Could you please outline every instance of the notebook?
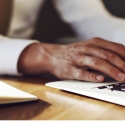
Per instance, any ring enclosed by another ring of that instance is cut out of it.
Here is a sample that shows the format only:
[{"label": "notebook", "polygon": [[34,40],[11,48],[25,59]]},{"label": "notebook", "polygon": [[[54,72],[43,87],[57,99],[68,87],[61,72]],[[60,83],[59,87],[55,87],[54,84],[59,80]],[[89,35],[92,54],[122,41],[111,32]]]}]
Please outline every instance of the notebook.
[{"label": "notebook", "polygon": [[22,91],[7,84],[1,81],[0,82],[0,104],[15,103],[19,102],[23,102],[37,100],[39,99],[37,97],[33,95]]},{"label": "notebook", "polygon": [[111,82],[95,83],[81,81],[67,80],[65,81],[61,81],[46,83],[46,87],[47,86],[63,90],[68,91],[70,92],[79,94],[85,96],[91,97],[97,99],[102,100],[113,103],[118,104],[124,106],[125,106],[125,82]]}]

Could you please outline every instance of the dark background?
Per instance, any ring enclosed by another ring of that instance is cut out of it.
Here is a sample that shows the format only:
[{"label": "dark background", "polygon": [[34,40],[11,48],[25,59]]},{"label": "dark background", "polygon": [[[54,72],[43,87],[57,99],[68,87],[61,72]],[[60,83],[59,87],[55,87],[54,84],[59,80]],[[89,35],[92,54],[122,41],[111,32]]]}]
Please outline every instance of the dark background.
[{"label": "dark background", "polygon": [[[60,38],[64,37],[75,36],[75,34],[69,25],[61,21],[60,16],[59,18],[59,14],[54,7],[53,2],[50,0],[45,0],[45,2],[44,6],[41,11],[39,17],[39,18],[37,22],[37,26],[35,34],[33,35],[33,39],[37,39],[41,41],[50,42],[56,41],[54,40]],[[104,3],[106,7],[112,14],[116,16],[125,18],[125,0],[103,0]]]}]

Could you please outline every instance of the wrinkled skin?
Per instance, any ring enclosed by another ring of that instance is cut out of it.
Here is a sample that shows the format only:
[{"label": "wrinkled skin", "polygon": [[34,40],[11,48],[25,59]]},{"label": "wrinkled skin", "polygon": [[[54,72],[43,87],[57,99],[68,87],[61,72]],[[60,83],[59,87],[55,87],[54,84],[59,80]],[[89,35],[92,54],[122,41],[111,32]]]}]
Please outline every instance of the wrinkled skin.
[{"label": "wrinkled skin", "polygon": [[30,45],[24,50],[20,56],[18,63],[18,69],[20,73],[27,74],[41,74],[45,72],[47,72],[51,73],[60,79],[67,80],[65,79],[81,80],[93,82],[103,82],[105,78],[104,77],[103,75],[100,75],[90,71],[87,69],[93,69],[101,72],[106,74],[114,79],[118,81],[125,81],[125,49],[124,45],[119,44],[108,41],[98,38],[94,38],[86,41],[81,41],[79,42],[66,45],[60,45],[41,43],[35,43],[31,45]]}]

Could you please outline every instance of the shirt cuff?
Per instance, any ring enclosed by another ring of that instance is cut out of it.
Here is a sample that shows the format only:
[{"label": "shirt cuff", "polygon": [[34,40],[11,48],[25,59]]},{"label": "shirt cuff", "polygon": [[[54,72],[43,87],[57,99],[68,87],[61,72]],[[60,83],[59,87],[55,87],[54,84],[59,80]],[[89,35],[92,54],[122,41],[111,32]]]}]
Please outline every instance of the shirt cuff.
[{"label": "shirt cuff", "polygon": [[17,66],[18,60],[21,53],[27,46],[33,43],[37,43],[37,41],[36,40],[32,40],[18,39],[13,39],[5,37],[0,36],[0,75],[22,75],[18,73]]}]

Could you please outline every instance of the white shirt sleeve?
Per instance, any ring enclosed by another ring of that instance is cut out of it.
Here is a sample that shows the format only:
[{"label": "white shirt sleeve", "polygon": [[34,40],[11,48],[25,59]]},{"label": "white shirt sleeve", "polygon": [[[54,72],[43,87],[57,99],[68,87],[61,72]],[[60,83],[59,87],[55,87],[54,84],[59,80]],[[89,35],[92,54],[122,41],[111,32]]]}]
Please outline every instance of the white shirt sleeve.
[{"label": "white shirt sleeve", "polygon": [[18,59],[21,53],[24,49],[24,48],[33,43],[35,43],[35,41],[33,40],[16,39],[13,39],[5,37],[1,35],[0,36],[0,75],[20,75],[17,70],[17,67]]},{"label": "white shirt sleeve", "polygon": [[63,20],[71,24],[71,25],[76,32],[80,40],[86,40],[95,37],[99,37],[108,40],[120,43],[125,45],[125,19],[115,17],[108,12],[104,6],[103,2],[100,0],[53,0],[55,3],[56,7],[60,13]]},{"label": "white shirt sleeve", "polygon": [[19,57],[22,51],[29,45],[38,41],[33,40],[28,40],[26,39],[30,39],[35,30],[35,25],[40,9],[44,2],[44,0],[33,0],[29,1],[25,0],[13,0],[13,9],[12,16],[9,28],[8,27],[8,31],[6,34],[7,37],[0,35],[0,75],[6,75],[4,74],[11,75],[20,75],[17,70],[17,65]]}]

